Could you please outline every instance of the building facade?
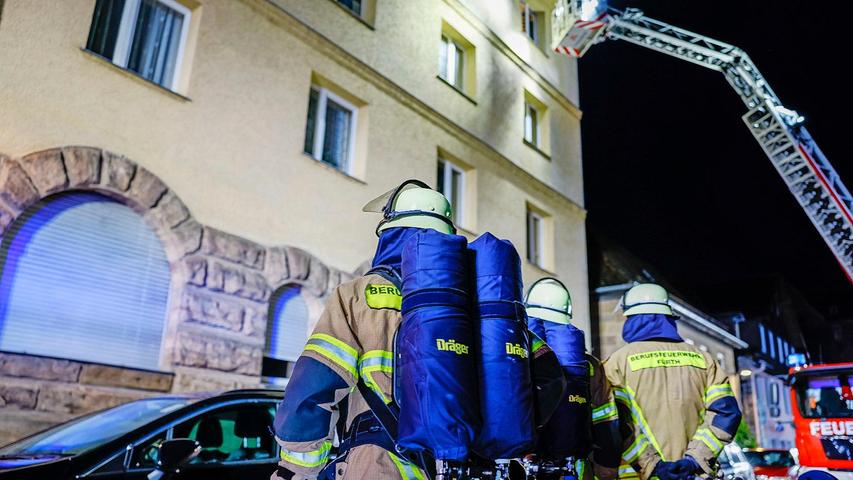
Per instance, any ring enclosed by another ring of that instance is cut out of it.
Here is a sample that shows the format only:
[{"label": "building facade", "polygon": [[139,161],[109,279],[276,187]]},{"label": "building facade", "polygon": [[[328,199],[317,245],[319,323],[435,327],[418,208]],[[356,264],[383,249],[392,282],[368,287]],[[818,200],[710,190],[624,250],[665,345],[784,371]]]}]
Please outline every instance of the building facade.
[{"label": "building facade", "polygon": [[523,257],[526,283],[554,273],[572,289],[578,326],[589,328],[589,313],[576,61],[549,52],[549,1],[417,0],[3,0],[0,7],[0,305],[0,443],[88,411],[162,392],[223,389],[277,382],[286,377],[333,287],[359,273],[375,248],[377,215],[361,213],[362,204],[408,178],[419,178],[441,189],[454,203],[454,221],[469,239],[487,231],[514,242]]}]

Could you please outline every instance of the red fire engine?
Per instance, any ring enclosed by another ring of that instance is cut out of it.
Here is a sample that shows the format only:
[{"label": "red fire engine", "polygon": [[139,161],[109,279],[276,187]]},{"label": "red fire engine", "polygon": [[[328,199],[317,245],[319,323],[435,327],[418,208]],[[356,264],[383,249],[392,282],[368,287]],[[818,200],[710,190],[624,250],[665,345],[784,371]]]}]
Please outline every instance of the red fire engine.
[{"label": "red fire engine", "polygon": [[810,470],[826,470],[840,480],[853,480],[853,389],[853,363],[839,363],[795,367],[790,369],[791,395],[796,435],[796,443],[802,468],[801,473]]}]

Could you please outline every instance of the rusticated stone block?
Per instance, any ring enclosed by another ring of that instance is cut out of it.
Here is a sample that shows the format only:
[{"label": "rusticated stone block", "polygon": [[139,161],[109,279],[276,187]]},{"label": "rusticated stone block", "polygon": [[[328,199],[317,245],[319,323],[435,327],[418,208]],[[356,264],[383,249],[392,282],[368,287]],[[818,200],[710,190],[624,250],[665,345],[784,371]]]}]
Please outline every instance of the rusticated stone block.
[{"label": "rusticated stone block", "polygon": [[42,196],[59,191],[63,190],[68,186],[68,181],[62,159],[61,150],[57,149],[50,149],[25,156],[20,161],[21,166],[25,170],[34,186],[35,186]]},{"label": "rusticated stone block", "polygon": [[155,225],[170,229],[176,226],[191,216],[189,211],[183,203],[172,191],[167,191],[160,200],[155,208],[151,209],[146,215],[151,221]]},{"label": "rusticated stone block", "polygon": [[329,268],[314,256],[311,256],[309,266],[309,274],[305,282],[306,287],[318,296],[323,296],[327,291],[329,276]]},{"label": "rusticated stone block", "polygon": [[1,204],[0,205],[0,234],[4,233],[7,228],[9,227],[16,217],[16,215]]},{"label": "rusticated stone block", "polygon": [[136,201],[142,206],[148,208],[153,207],[164,194],[167,189],[166,185],[156,176],[146,169],[142,167],[137,167],[136,173],[131,182],[130,187],[127,192],[128,196]]},{"label": "rusticated stone block", "polygon": [[265,248],[252,242],[241,238],[209,227],[205,227],[205,232],[203,236],[203,249],[205,253],[259,270],[263,270],[265,255]]},{"label": "rusticated stone block", "polygon": [[71,187],[94,185],[100,183],[101,161],[101,150],[89,147],[67,147],[62,149],[62,156],[68,180],[68,185]]},{"label": "rusticated stone block", "polygon": [[146,396],[143,392],[133,393],[123,390],[107,390],[79,385],[45,384],[41,388],[38,396],[37,405],[37,410],[74,414],[86,413],[107,408]]},{"label": "rusticated stone block", "polygon": [[54,412],[44,412],[36,410],[22,410],[15,407],[9,407],[7,408],[0,408],[0,445],[4,445],[11,442],[45,429],[67,420],[70,416],[66,414],[62,414]]},{"label": "rusticated stone block", "polygon": [[224,292],[246,298],[259,301],[265,301],[269,296],[270,290],[265,279],[261,274],[250,271],[240,267],[227,265],[221,262],[211,262],[208,275],[207,286],[214,290]]},{"label": "rusticated stone block", "polygon": [[102,365],[83,365],[79,378],[80,384],[86,384],[130,388],[166,392],[171,390],[173,375],[165,373],[150,372]]},{"label": "rusticated stone block", "polygon": [[262,355],[262,347],[241,343],[233,340],[195,333],[181,332],[179,336],[177,363],[187,366],[213,369],[228,372],[239,373],[247,375],[259,375],[260,371]]},{"label": "rusticated stone block", "polygon": [[201,291],[187,291],[183,298],[183,304],[184,318],[188,321],[209,325],[237,332],[242,331],[243,321],[243,308],[241,304],[212,296]]},{"label": "rusticated stone block", "polygon": [[114,153],[105,151],[103,154],[103,172],[101,176],[101,184],[109,188],[119,192],[126,192],[130,186],[131,181],[135,173],[136,168],[135,164],[125,157]]},{"label": "rusticated stone block", "polygon": [[38,393],[38,389],[35,387],[13,386],[8,386],[0,385],[0,407],[12,406],[23,409],[35,409]]},{"label": "rusticated stone block", "polygon": [[176,252],[178,259],[186,255],[200,251],[204,228],[199,223],[190,218],[171,231],[171,235],[167,242],[167,248],[171,249]]},{"label": "rusticated stone block", "polygon": [[265,273],[271,284],[277,285],[288,279],[290,275],[288,265],[286,251],[282,248],[268,248],[266,254],[265,269]]},{"label": "rusticated stone block", "polygon": [[179,367],[176,372],[175,387],[175,392],[210,391],[225,391],[237,389],[259,387],[260,383],[257,377],[251,377],[235,374],[217,372],[209,370],[200,370],[183,367]]},{"label": "rusticated stone block", "polygon": [[268,319],[268,309],[260,307],[248,308],[245,310],[244,329],[244,333],[253,337],[260,338],[264,338],[266,335],[266,331]]},{"label": "rusticated stone block", "polygon": [[0,197],[8,206],[14,210],[16,214],[22,212],[25,208],[39,200],[40,196],[38,192],[19,163],[8,159],[0,161]]},{"label": "rusticated stone block", "polygon": [[188,272],[187,281],[190,284],[198,286],[203,286],[206,284],[207,272],[207,262],[205,258],[201,257],[192,257],[185,260],[184,262]]},{"label": "rusticated stone block", "polygon": [[311,255],[303,250],[295,247],[286,247],[286,256],[291,280],[303,280],[307,279],[310,273],[310,267]]},{"label": "rusticated stone block", "polygon": [[0,353],[0,374],[16,377],[22,377],[47,380],[73,382],[77,381],[81,368],[81,364],[74,362],[43,357],[25,355],[8,353]]}]

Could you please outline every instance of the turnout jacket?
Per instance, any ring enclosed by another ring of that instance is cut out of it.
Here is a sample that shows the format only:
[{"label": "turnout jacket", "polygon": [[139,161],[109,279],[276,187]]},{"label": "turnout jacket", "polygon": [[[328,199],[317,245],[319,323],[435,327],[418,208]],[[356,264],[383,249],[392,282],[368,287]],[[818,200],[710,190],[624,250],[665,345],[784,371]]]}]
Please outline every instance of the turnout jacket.
[{"label": "turnout jacket", "polygon": [[688,455],[695,459],[704,473],[710,475],[715,469],[717,457],[725,444],[732,440],[742,416],[727,378],[710,355],[684,342],[651,341],[632,342],[617,350],[604,364],[606,375],[613,388],[619,413],[620,427],[623,439],[623,465],[620,469],[620,478],[638,475],[643,480],[649,479],[659,460],[676,461]]},{"label": "turnout jacket", "polygon": [[[401,292],[385,278],[376,274],[370,274],[339,285],[331,294],[325,309],[295,366],[282,401],[278,407],[274,424],[275,436],[281,448],[280,465],[295,473],[294,480],[314,479],[329,461],[339,415],[346,411],[345,425],[348,432],[354,418],[370,409],[356,386],[359,378],[386,403],[392,401],[393,349],[394,335],[401,321]],[[364,444],[352,448],[343,460],[336,462],[336,480],[371,479],[424,479],[425,475],[416,465],[376,445]],[[545,343],[532,336],[531,348],[534,368],[534,382],[537,386],[538,420],[542,422],[552,413],[562,395],[565,383],[555,354]]]},{"label": "turnout jacket", "polygon": [[[616,470],[620,464],[621,448],[618,427],[618,414],[614,396],[601,361],[592,355],[586,355],[589,363],[591,380],[590,385],[592,421],[592,451],[590,459],[594,465],[595,476],[600,480],[612,480],[616,475]],[[593,472],[589,472],[586,465],[582,465],[583,471],[579,468],[578,477],[583,480],[593,478]]]}]

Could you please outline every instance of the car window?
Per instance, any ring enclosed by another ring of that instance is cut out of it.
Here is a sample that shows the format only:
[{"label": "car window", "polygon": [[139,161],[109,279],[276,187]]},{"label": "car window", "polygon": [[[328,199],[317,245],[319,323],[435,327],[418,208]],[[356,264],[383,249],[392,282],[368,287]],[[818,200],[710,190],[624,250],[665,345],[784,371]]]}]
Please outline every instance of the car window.
[{"label": "car window", "polygon": [[750,464],[760,467],[790,467],[795,465],[794,459],[790,453],[786,451],[755,451],[751,452],[745,452],[746,455]]},{"label": "car window", "polygon": [[215,463],[271,459],[276,458],[277,450],[276,444],[270,430],[274,414],[274,406],[268,405],[249,404],[228,407],[208,412],[174,427],[172,438],[187,438],[197,441],[201,446],[201,453],[189,463]]}]

